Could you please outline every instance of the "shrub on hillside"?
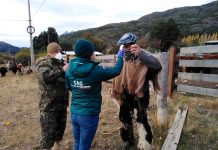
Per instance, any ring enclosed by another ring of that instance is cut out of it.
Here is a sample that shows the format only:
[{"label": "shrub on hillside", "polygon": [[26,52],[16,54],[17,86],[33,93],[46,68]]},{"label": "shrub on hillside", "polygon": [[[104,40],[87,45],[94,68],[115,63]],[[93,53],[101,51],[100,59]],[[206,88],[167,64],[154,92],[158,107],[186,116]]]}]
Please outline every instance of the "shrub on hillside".
[{"label": "shrub on hillside", "polygon": [[18,62],[24,64],[22,65],[26,66],[30,64],[31,57],[30,56],[30,49],[28,48],[22,48],[17,54],[16,52],[16,57]]}]

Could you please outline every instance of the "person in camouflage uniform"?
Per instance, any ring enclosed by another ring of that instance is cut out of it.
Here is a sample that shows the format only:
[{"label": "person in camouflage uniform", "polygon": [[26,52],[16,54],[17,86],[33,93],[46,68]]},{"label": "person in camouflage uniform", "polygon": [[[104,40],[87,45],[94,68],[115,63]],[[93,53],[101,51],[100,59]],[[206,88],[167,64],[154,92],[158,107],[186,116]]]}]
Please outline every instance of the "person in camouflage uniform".
[{"label": "person in camouflage uniform", "polygon": [[65,72],[68,68],[68,64],[64,64],[60,59],[61,53],[60,54],[61,49],[60,45],[52,41],[47,47],[47,56],[42,57],[36,60],[36,66],[39,86],[39,102],[40,118],[42,139],[41,140],[41,149],[50,149],[56,147],[60,147],[60,142],[62,139],[66,125],[67,111],[68,101],[65,83]]}]

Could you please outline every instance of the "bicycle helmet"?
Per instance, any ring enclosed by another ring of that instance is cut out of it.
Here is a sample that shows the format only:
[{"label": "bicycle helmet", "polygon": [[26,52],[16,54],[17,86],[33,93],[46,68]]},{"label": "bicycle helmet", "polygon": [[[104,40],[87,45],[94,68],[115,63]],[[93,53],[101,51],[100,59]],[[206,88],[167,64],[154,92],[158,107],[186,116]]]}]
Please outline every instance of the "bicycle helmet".
[{"label": "bicycle helmet", "polygon": [[136,38],[135,34],[131,33],[127,33],[125,34],[118,40],[117,45],[123,45],[131,43],[136,43],[137,37]]}]

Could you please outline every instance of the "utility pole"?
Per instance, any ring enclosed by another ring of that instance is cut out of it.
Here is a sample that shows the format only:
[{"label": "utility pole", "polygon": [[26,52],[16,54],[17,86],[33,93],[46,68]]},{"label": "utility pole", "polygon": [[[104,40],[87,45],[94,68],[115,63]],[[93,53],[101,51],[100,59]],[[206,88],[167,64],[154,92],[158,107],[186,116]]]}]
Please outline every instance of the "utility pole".
[{"label": "utility pole", "polygon": [[35,64],[34,53],[33,46],[32,35],[35,31],[34,27],[31,25],[31,17],[30,4],[30,0],[28,0],[28,6],[29,20],[29,26],[27,27],[27,31],[30,35],[30,47],[31,61],[31,68],[34,69],[35,68]]}]

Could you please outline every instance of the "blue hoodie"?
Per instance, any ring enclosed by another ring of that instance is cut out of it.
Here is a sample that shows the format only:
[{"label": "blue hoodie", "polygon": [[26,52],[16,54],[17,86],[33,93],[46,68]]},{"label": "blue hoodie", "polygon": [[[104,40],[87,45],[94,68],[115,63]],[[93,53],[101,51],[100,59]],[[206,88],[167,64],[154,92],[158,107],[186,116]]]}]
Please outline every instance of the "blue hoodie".
[{"label": "blue hoodie", "polygon": [[68,90],[72,91],[71,106],[71,113],[73,114],[84,115],[97,115],[100,113],[102,100],[101,91],[102,87],[101,82],[104,81],[111,79],[119,75],[122,69],[123,65],[123,58],[119,57],[118,58],[117,62],[114,67],[107,68],[102,66],[99,66],[99,63],[92,61],[93,60],[77,57],[76,58],[71,60],[70,63],[69,68],[66,72],[66,85]]}]

